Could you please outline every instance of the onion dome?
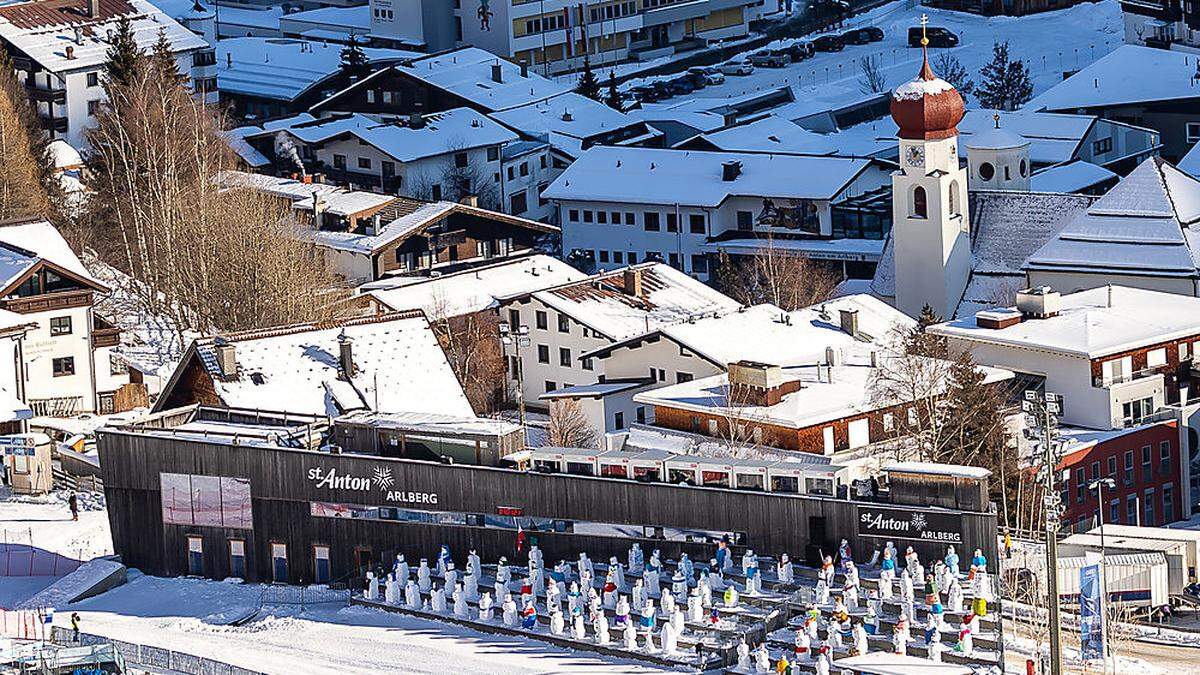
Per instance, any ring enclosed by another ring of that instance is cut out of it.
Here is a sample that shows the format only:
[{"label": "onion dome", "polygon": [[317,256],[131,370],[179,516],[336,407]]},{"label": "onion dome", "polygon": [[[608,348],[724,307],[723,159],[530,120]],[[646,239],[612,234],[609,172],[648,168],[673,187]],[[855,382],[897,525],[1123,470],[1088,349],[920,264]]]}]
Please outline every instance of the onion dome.
[{"label": "onion dome", "polygon": [[951,84],[937,77],[929,66],[924,48],[922,68],[916,78],[896,88],[893,93],[890,108],[891,115],[899,127],[899,137],[908,140],[938,140],[957,136],[956,126],[964,114],[964,103],[962,97]]}]

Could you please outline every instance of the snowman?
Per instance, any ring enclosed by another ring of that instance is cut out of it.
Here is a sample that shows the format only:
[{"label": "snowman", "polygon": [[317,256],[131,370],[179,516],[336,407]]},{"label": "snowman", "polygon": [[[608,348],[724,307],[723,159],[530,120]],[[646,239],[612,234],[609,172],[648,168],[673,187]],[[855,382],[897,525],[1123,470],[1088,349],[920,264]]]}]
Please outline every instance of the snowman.
[{"label": "snowman", "polygon": [[687,604],[688,610],[687,614],[690,621],[698,623],[703,620],[704,610],[703,602],[699,587],[692,589],[688,597]]},{"label": "snowman", "polygon": [[395,605],[398,601],[398,585],[394,575],[389,574],[385,584],[385,602],[390,605]]},{"label": "snowman", "polygon": [[640,579],[636,581],[632,590],[632,601],[634,610],[639,612],[646,601],[646,596],[643,581]]},{"label": "snowman", "polygon": [[374,573],[369,571],[367,573],[367,586],[365,599],[369,601],[376,601],[379,595],[379,582]]},{"label": "snowman", "polygon": [[948,596],[948,611],[955,614],[961,614],[964,606],[964,593],[961,585],[957,578],[951,580]]},{"label": "snowman", "polygon": [[674,611],[676,604],[672,595],[668,593],[663,593],[661,600],[661,605],[663,614],[668,615]]},{"label": "snowman", "polygon": [[663,651],[666,655],[671,656],[675,654],[677,650],[677,639],[674,628],[670,622],[664,622],[660,635]]},{"label": "snowman", "polygon": [[603,600],[604,607],[611,610],[615,608],[616,604],[616,599],[619,592],[619,588],[616,582],[616,567],[610,566],[606,576],[605,582],[602,588]]},{"label": "snowman", "polygon": [[629,651],[636,651],[636,643],[637,633],[634,627],[634,623],[631,621],[626,623],[623,632],[624,648]]},{"label": "snowman", "polygon": [[442,544],[436,563],[436,568],[439,575],[444,577],[447,569],[448,563],[451,562],[451,555],[449,546],[446,544]]},{"label": "snowman", "polygon": [[493,602],[491,594],[485,591],[480,598],[478,604],[478,619],[483,622],[491,622],[492,618],[492,612]]},{"label": "snowman", "polygon": [[639,544],[634,542],[631,547],[628,554],[628,571],[633,574],[639,574],[643,571],[644,559],[644,554]]},{"label": "snowman", "polygon": [[750,650],[744,639],[745,638],[740,639],[736,649],[737,657],[737,669],[747,673],[751,669]]},{"label": "snowman", "polygon": [[404,555],[398,553],[396,563],[395,561],[393,572],[400,583],[406,583],[410,574],[410,567],[406,560]]},{"label": "snowman", "polygon": [[829,585],[824,578],[819,578],[816,587],[816,603],[823,605],[829,603],[830,591]]},{"label": "snowman", "polygon": [[586,571],[587,576],[594,578],[595,572],[593,563],[587,555],[585,551],[579,554],[579,559],[577,564],[580,576],[582,577]]},{"label": "snowman", "polygon": [[726,588],[723,600],[726,609],[731,609],[738,606],[739,595],[736,589],[731,585]]},{"label": "snowman", "polygon": [[405,586],[405,598],[406,604],[409,609],[419,609],[421,605],[421,594],[418,586],[416,582],[410,579]]},{"label": "snowman", "polygon": [[621,595],[617,600],[616,607],[614,611],[615,619],[615,627],[622,628],[627,624],[631,623],[629,618],[630,612],[630,606],[625,596]]},{"label": "snowman", "polygon": [[553,635],[563,635],[565,631],[565,621],[562,613],[556,608],[552,608],[550,616],[550,630]]},{"label": "snowman", "polygon": [[724,590],[725,584],[722,571],[718,565],[716,559],[710,560],[710,571],[707,577],[709,586],[713,592],[719,592]]},{"label": "snowman", "polygon": [[972,631],[965,619],[960,628],[958,643],[956,649],[959,652],[965,657],[971,657],[973,653],[973,640]]},{"label": "snowman", "polygon": [[769,658],[769,653],[765,644],[760,643],[755,652],[755,668],[757,673],[769,673],[771,669]]},{"label": "snowman", "polygon": [[676,607],[671,614],[670,621],[674,629],[677,636],[682,635],[685,627],[685,617],[683,611],[678,607]]},{"label": "snowman", "polygon": [[609,563],[609,571],[612,573],[613,581],[616,585],[618,592],[625,592],[627,587],[626,583],[624,566],[620,563],[617,557],[611,556]]},{"label": "snowman", "polygon": [[445,571],[443,572],[444,586],[452,588],[457,584],[458,578],[458,572],[455,567],[453,560],[447,560],[445,564]]},{"label": "snowman", "polygon": [[778,579],[781,583],[790,584],[794,582],[794,569],[787,552],[781,554],[777,567],[776,575]]},{"label": "snowman", "polygon": [[858,586],[847,581],[847,582],[843,590],[843,599],[846,606],[850,609],[857,609],[859,604],[859,590]]},{"label": "snowman", "polygon": [[511,580],[511,569],[509,564],[507,558],[502,556],[497,563],[496,580],[497,585],[502,584],[507,587]]},{"label": "snowman", "polygon": [[452,594],[453,602],[453,607],[455,616],[462,619],[469,618],[469,613],[468,604],[466,598],[466,594],[461,584],[458,584],[455,588]]},{"label": "snowman", "polygon": [[544,567],[544,558],[543,553],[536,544],[531,546],[528,556],[529,562],[533,564],[540,569]]},{"label": "snowman", "polygon": [[521,612],[521,627],[526,630],[532,630],[536,627],[538,619],[535,607],[533,602],[527,602]]},{"label": "snowman", "polygon": [[947,552],[943,560],[944,565],[946,566],[949,573],[955,577],[961,576],[960,560],[953,545],[949,545],[947,548]]},{"label": "snowman", "polygon": [[752,549],[747,549],[746,553],[743,556],[741,564],[743,576],[749,576],[749,572],[751,568],[757,568],[757,557]]},{"label": "snowman", "polygon": [[643,574],[644,591],[647,598],[657,598],[661,596],[660,581],[658,570],[647,565],[646,570]]},{"label": "snowman", "polygon": [[610,642],[610,637],[608,621],[606,616],[602,611],[595,616],[593,623],[593,629],[596,635],[596,642],[600,645],[608,645]]},{"label": "snowman", "polygon": [[705,607],[711,607],[713,604],[713,588],[710,586],[709,575],[704,575],[701,578],[697,588],[701,597],[701,604]]},{"label": "snowman", "polygon": [[682,570],[677,568],[672,578],[672,594],[677,602],[682,603],[686,601],[688,586],[687,578],[684,574]]},{"label": "snowman", "polygon": [[431,596],[431,610],[437,613],[445,613],[447,609],[447,604],[444,586],[441,586],[434,589]]},{"label": "snowman", "polygon": [[471,573],[478,578],[482,577],[481,559],[473,548],[469,552],[467,566]]},{"label": "snowman", "polygon": [[580,641],[584,640],[586,636],[585,621],[582,613],[574,615],[573,620],[572,633],[573,639]]},{"label": "snowman", "polygon": [[686,552],[682,552],[680,558],[678,565],[678,568],[682,570],[684,576],[689,581],[694,578],[695,572],[694,564]]},{"label": "snowman", "polygon": [[423,558],[420,561],[417,576],[418,587],[422,593],[428,593],[431,589],[432,582],[431,579],[431,571],[427,559]]},{"label": "snowman", "polygon": [[463,586],[466,599],[472,602],[477,602],[479,598],[478,583],[479,576],[474,572],[473,568],[468,567],[463,578]]},{"label": "snowman", "polygon": [[504,625],[510,628],[515,628],[518,624],[518,613],[516,605],[510,593],[505,595],[502,604],[502,617]]},{"label": "snowman", "polygon": [[869,643],[866,630],[863,624],[856,621],[852,629],[852,633],[854,648],[856,655],[863,655],[868,653],[869,649]]}]

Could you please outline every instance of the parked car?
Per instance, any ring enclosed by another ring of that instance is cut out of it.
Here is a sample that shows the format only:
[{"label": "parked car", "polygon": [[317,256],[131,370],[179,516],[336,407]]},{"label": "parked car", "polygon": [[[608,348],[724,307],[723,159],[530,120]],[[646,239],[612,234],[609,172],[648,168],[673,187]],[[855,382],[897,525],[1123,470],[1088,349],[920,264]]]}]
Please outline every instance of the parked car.
[{"label": "parked car", "polygon": [[750,56],[750,61],[753,65],[763,67],[781,68],[791,63],[791,59],[790,55],[786,50],[780,49],[773,49],[758,52]]},{"label": "parked car", "polygon": [[726,79],[725,75],[720,71],[718,67],[712,66],[697,66],[689,69],[688,72],[702,77],[705,83],[711,85],[715,85],[724,83]]},{"label": "parked car", "polygon": [[696,89],[694,82],[690,76],[685,75],[671,79],[666,83],[673,95],[685,95],[693,93]]},{"label": "parked car", "polygon": [[654,102],[661,99],[661,94],[658,89],[652,86],[638,86],[630,89],[628,93],[636,100],[642,102]]},{"label": "parked car", "polygon": [[709,83],[707,76],[703,73],[694,72],[690,69],[681,75],[681,77],[685,77],[689,79],[697,90],[705,88]]},{"label": "parked car", "polygon": [[866,27],[847,31],[840,36],[842,40],[845,44],[863,45],[873,42],[881,41],[884,36],[882,29],[874,27]]},{"label": "parked car", "polygon": [[793,44],[786,48],[792,61],[797,62],[804,60],[813,56],[815,52],[814,48],[811,42],[805,41],[800,41]]},{"label": "parked car", "polygon": [[823,52],[834,52],[843,50],[845,45],[841,38],[835,35],[826,35],[816,38],[813,42],[814,51]]},{"label": "parked car", "polygon": [[754,65],[749,60],[741,59],[739,60],[733,60],[720,64],[718,68],[721,73],[725,75],[741,76],[751,74],[754,70]]},{"label": "parked car", "polygon": [[675,88],[665,81],[656,81],[650,85],[657,93],[659,100],[669,99],[676,94]]},{"label": "parked car", "polygon": [[[959,39],[957,35],[943,27],[939,27],[929,26],[924,29],[924,33],[929,42],[928,46],[934,48],[952,48],[959,45]],[[908,38],[909,47],[921,47],[922,32],[922,28],[918,27],[913,27],[909,29]]]}]

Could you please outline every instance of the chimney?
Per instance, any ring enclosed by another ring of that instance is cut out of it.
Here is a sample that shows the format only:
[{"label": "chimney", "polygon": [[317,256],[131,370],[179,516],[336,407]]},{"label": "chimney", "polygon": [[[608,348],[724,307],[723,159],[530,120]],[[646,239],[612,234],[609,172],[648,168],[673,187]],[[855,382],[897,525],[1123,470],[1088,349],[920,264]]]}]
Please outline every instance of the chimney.
[{"label": "chimney", "polygon": [[528,78],[528,63],[524,61],[521,61],[520,66],[520,73],[522,78]]},{"label": "chimney", "polygon": [[234,379],[237,375],[237,366],[235,349],[234,345],[223,338],[217,337],[214,341],[218,370],[221,376],[226,379]]},{"label": "chimney", "polygon": [[71,60],[75,58],[74,50],[74,46],[69,45],[65,47],[65,55],[66,59]]},{"label": "chimney", "polygon": [[569,110],[564,110],[563,114],[561,119],[565,122],[569,122],[573,121],[573,116]]},{"label": "chimney", "polygon": [[321,223],[321,217],[324,207],[324,203],[319,193],[314,190],[312,194],[313,200],[313,221],[314,229],[320,229]]},{"label": "chimney", "polygon": [[98,18],[100,14],[100,4],[99,0],[88,0],[87,9],[89,17],[94,18]]},{"label": "chimney", "polygon": [[870,354],[870,364],[871,368],[878,368],[878,358],[877,351],[871,349]]},{"label": "chimney", "polygon": [[735,180],[740,176],[742,169],[742,163],[739,161],[728,161],[722,163],[722,177],[724,182],[731,182]]},{"label": "chimney", "polygon": [[340,373],[343,378],[349,380],[355,373],[355,369],[353,361],[352,344],[353,340],[345,334],[344,328],[338,337],[339,353],[339,363]]},{"label": "chimney", "polygon": [[82,31],[80,27],[76,26],[74,29],[74,42],[78,45],[82,45],[82,41],[83,37]]},{"label": "chimney", "polygon": [[1107,284],[1107,307],[1111,309],[1114,305],[1114,292],[1112,284]]},{"label": "chimney", "polygon": [[853,337],[858,335],[858,309],[839,309],[840,321],[840,326],[842,331]]},{"label": "chimney", "polygon": [[785,395],[793,393],[801,388],[799,380],[785,380],[782,369],[779,365],[746,360],[728,364],[727,373],[731,398],[737,398],[736,405],[772,406],[779,403]]},{"label": "chimney", "polygon": [[502,72],[502,68],[498,62],[493,64],[491,68],[491,78],[493,82],[499,83],[503,83]]},{"label": "chimney", "polygon": [[414,110],[409,114],[408,125],[411,129],[422,129],[425,125],[425,119],[419,110]]},{"label": "chimney", "polygon": [[643,283],[643,269],[630,267],[624,270],[624,290],[625,294],[635,297],[642,297]]},{"label": "chimney", "polygon": [[465,196],[460,199],[460,203],[467,206],[474,207],[478,207],[478,195],[470,194]]}]

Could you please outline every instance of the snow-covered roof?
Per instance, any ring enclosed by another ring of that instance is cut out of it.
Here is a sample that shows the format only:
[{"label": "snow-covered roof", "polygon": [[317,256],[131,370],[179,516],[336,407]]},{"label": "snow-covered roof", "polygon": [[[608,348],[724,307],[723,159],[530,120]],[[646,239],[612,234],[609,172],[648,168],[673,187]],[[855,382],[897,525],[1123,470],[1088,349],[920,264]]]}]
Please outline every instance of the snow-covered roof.
[{"label": "snow-covered roof", "polygon": [[376,281],[359,288],[359,293],[368,293],[380,303],[393,310],[421,309],[434,320],[474,313],[495,307],[506,298],[530,293],[587,278],[585,274],[556,258],[539,254],[438,276],[415,279],[408,277]]},{"label": "snow-covered roof", "polygon": [[602,103],[573,92],[566,92],[548,99],[492,113],[492,118],[529,136],[547,136],[552,144],[572,156],[578,155],[580,151],[580,141],[589,137],[617,130],[640,122]]},{"label": "snow-covered roof", "polygon": [[[405,312],[332,323],[296,325],[228,335],[221,338],[233,346],[238,375],[232,379],[223,377],[218,366],[215,337],[194,341],[192,348],[212,379],[216,395],[226,406],[274,410],[319,415],[337,415],[360,409],[388,412],[430,413],[474,418],[474,413],[442,349],[422,312]],[[355,374],[348,379],[342,376],[339,361],[341,336],[351,340]]]},{"label": "snow-covered roof", "polygon": [[1182,171],[1190,175],[1195,178],[1200,179],[1200,143],[1196,143],[1180,161],[1177,166]]},{"label": "snow-covered roof", "polygon": [[381,412],[364,410],[350,413],[340,417],[335,421],[353,424],[366,425],[380,429],[403,430],[415,433],[430,433],[503,436],[521,431],[522,425],[500,419],[421,412]]},{"label": "snow-covered roof", "polygon": [[24,222],[0,225],[0,287],[7,287],[42,261],[50,263],[76,276],[81,280],[103,291],[108,289],[91,275],[67,242],[52,224],[44,219]]},{"label": "snow-covered roof", "polygon": [[[664,325],[707,314],[724,313],[739,308],[739,303],[701,282],[663,263],[646,263],[599,274],[554,288],[535,292],[532,297],[612,340],[621,340],[656,329]],[[641,276],[642,293],[636,296],[626,285],[626,270]]]},{"label": "snow-covered roof", "polygon": [[972,314],[928,329],[937,334],[966,340],[1048,351],[1089,358],[1098,358],[1132,349],[1188,336],[1200,335],[1200,298],[1122,286],[1111,286],[1080,291],[1062,296],[1062,307],[1058,315],[1042,319],[1029,319],[1005,328],[993,329],[980,327]]},{"label": "snow-covered roof", "polygon": [[360,5],[349,7],[327,6],[286,14],[279,18],[278,22],[280,29],[286,32],[301,27],[302,24],[322,26],[329,29],[340,29],[342,34],[351,33],[359,35],[369,32],[371,27],[371,14],[369,5]]},{"label": "snow-covered roof", "polygon": [[977,479],[986,478],[991,475],[991,471],[981,467],[952,464],[914,461],[888,463],[882,468],[886,472],[935,475],[947,475],[957,477]]},{"label": "snow-covered roof", "polygon": [[587,398],[592,397],[601,398],[612,394],[634,390],[654,383],[650,378],[623,379],[608,379],[587,384],[566,386],[538,396],[539,400],[550,400],[564,398]]},{"label": "snow-covered roof", "polygon": [[1103,167],[1081,160],[1076,160],[1067,163],[1051,166],[1036,172],[1031,176],[1031,186],[1034,191],[1041,192],[1070,193],[1086,190],[1104,182],[1117,178],[1117,174]]},{"label": "snow-covered roof", "polygon": [[735,125],[701,134],[699,137],[720,151],[746,151],[791,153],[820,155],[837,154],[847,154],[828,136],[812,132],[787,119],[774,115],[768,115],[754,121]]},{"label": "snow-covered roof", "polygon": [[[691,151],[665,149],[594,146],[573,162],[542,194],[547,199],[716,207],[732,196],[830,200],[838,196],[850,182],[870,166],[872,160],[817,156]],[[723,180],[723,163],[741,162],[741,173],[732,181]]]},{"label": "snow-covered roof", "polygon": [[222,3],[220,7],[220,27],[223,33],[237,27],[274,31],[278,31],[280,18],[285,14],[281,5],[260,5],[228,4]]},{"label": "snow-covered roof", "polygon": [[1067,271],[1158,276],[1196,277],[1200,247],[1194,246],[1196,237],[1200,235],[1200,182],[1158,158],[1151,157],[1139,165],[1084,212],[1075,216],[1055,236],[1029,257],[1024,267],[1034,270]]},{"label": "snow-covered roof", "polygon": [[355,113],[299,123],[286,128],[286,132],[307,143],[318,144],[342,137],[352,136],[401,162],[408,162],[479,147],[499,145],[517,140],[517,135],[488,117],[470,108],[458,108],[423,116],[424,124],[414,129],[407,120],[385,122],[376,117]]},{"label": "snow-covered roof", "polygon": [[[867,295],[858,295],[831,300],[816,306],[788,312],[768,303],[662,326],[656,330],[594,351],[588,355],[604,358],[623,347],[635,347],[647,340],[664,337],[721,368],[742,360],[776,364],[806,363],[823,356],[826,346],[847,346],[873,341],[879,349],[885,347],[896,328],[912,326],[912,319],[878,299]],[[840,310],[858,311],[858,333],[854,337],[841,330]]]},{"label": "snow-covered roof", "polygon": [[[523,77],[520,66],[477,47],[464,47],[450,51],[416,58],[397,66],[401,72],[470,101],[491,112],[503,111],[547,99],[572,90],[573,84],[549,80],[529,69]],[[493,81],[492,65],[500,65],[500,82]]]},{"label": "snow-covered roof", "polygon": [[1157,101],[1200,98],[1200,81],[1196,80],[1196,56],[1191,53],[1125,44],[1112,51],[1057,85],[1030,100],[1025,106],[1026,110],[1067,111]]},{"label": "snow-covered roof", "polygon": [[[288,38],[262,37],[240,37],[220,40],[217,45],[217,69],[218,87],[221,92],[287,101],[294,100],[314,86],[340,70],[342,45]],[[372,64],[414,57],[413,52],[389,49],[363,48],[364,53]],[[222,20],[226,11],[222,8]]]},{"label": "snow-covered roof", "polygon": [[[814,353],[804,361],[787,364],[773,363],[780,366],[783,382],[799,384],[799,389],[785,394],[773,405],[759,405],[740,400],[729,401],[728,375],[724,373],[650,390],[634,395],[634,401],[644,404],[732,417],[751,422],[759,422],[795,429],[801,429],[898,405],[907,401],[881,398],[873,389],[872,383],[879,368],[895,357],[879,351],[878,346],[872,343],[847,344],[838,339],[832,345],[841,354],[838,363],[830,368],[825,367],[825,345],[813,342]],[[986,383],[999,381],[1012,377],[1011,371],[982,367]]]},{"label": "snow-covered roof", "polygon": [[973,149],[989,149],[994,150],[1018,148],[1028,146],[1031,142],[1019,134],[1006,128],[993,128],[966,136],[963,140],[963,144],[969,151]]},{"label": "snow-covered roof", "polygon": [[[206,42],[146,0],[99,0],[99,17],[90,17],[87,12],[88,0],[40,0],[0,6],[0,38],[51,72],[66,72],[96,68],[107,62],[108,36],[121,16],[129,17],[134,38],[140,48],[148,51],[158,39],[161,31],[175,53],[207,48]],[[72,50],[71,57],[66,56],[68,47]]]}]

